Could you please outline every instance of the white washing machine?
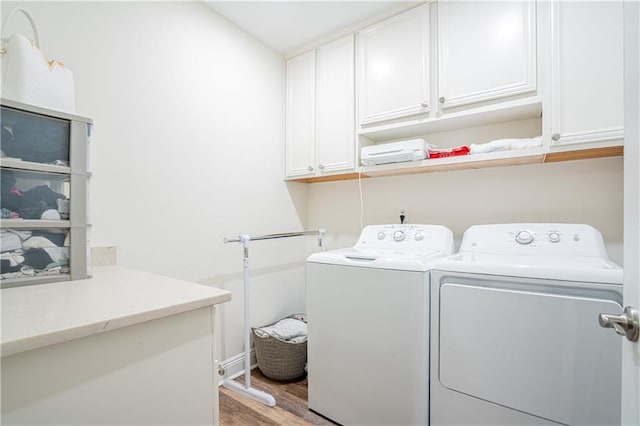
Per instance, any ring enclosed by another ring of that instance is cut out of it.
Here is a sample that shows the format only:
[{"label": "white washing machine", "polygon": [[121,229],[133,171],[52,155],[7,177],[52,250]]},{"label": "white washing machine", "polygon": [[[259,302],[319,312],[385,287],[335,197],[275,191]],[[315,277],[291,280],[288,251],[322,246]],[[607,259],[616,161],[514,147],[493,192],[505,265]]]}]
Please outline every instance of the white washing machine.
[{"label": "white washing machine", "polygon": [[429,413],[429,271],[436,262],[453,252],[453,239],[451,231],[443,226],[429,225],[379,225],[365,227],[355,247],[312,254],[307,261],[308,369],[308,394],[309,408],[336,422],[347,425],[394,425],[427,424]]},{"label": "white washing machine", "polygon": [[553,424],[576,425],[620,425],[621,344],[616,335],[598,325],[598,313],[621,311],[622,305],[622,269],[608,260],[601,233],[587,225],[559,224],[503,224],[473,226],[465,232],[459,252],[441,263],[432,271],[431,318],[431,423],[435,425],[511,425]]}]

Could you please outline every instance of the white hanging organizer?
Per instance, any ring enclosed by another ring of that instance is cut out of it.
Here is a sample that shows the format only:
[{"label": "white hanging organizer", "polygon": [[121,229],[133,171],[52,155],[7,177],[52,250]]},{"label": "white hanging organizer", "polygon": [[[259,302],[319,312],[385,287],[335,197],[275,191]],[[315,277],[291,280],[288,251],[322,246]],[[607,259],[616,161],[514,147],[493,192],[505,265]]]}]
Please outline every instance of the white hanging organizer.
[{"label": "white hanging organizer", "polygon": [[268,406],[272,407],[276,405],[275,397],[265,392],[251,387],[250,343],[251,332],[250,319],[250,305],[249,268],[249,257],[248,253],[249,241],[254,240],[260,240],[286,238],[310,235],[316,235],[318,239],[318,247],[323,251],[323,245],[322,243],[325,230],[321,228],[316,231],[306,231],[274,234],[252,237],[248,235],[241,235],[237,237],[226,237],[223,239],[224,243],[239,242],[242,244],[244,250],[243,265],[244,316],[244,346],[245,350],[244,359],[244,372],[245,378],[244,385],[231,379],[226,379],[222,382],[224,387],[237,393],[245,395]]}]

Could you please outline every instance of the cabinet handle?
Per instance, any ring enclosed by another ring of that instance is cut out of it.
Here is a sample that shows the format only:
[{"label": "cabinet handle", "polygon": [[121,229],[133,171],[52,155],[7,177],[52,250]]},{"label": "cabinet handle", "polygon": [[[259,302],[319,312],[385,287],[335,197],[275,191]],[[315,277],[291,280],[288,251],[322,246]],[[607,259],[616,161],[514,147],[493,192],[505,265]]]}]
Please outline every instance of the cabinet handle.
[{"label": "cabinet handle", "polygon": [[560,140],[560,136],[561,137],[559,133],[555,133],[553,134],[552,134],[551,138],[553,141],[557,141]]},{"label": "cabinet handle", "polygon": [[445,97],[440,97],[439,100],[440,103],[443,104],[444,104],[446,100]]},{"label": "cabinet handle", "polygon": [[427,108],[429,105],[427,101],[423,101],[421,104],[421,105],[423,108]]},{"label": "cabinet handle", "polygon": [[321,171],[322,170],[324,169],[324,165],[323,164],[319,164],[318,167]]},{"label": "cabinet handle", "polygon": [[312,166],[308,166],[308,171],[311,172],[314,170]]}]

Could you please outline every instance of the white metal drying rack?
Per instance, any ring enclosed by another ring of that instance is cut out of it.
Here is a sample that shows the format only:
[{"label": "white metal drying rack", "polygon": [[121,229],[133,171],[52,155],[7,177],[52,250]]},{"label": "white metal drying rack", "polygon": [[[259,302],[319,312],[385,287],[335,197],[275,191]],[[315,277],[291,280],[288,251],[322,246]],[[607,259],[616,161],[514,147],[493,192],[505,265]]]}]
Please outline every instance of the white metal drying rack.
[{"label": "white metal drying rack", "polygon": [[248,396],[257,401],[271,407],[276,405],[275,398],[269,394],[251,387],[251,381],[250,372],[251,368],[250,359],[250,302],[249,273],[248,275],[249,263],[248,246],[250,240],[261,240],[285,238],[312,235],[317,235],[318,239],[318,245],[322,251],[323,247],[322,241],[326,230],[321,228],[315,231],[307,231],[271,234],[260,236],[239,235],[238,237],[225,237],[223,240],[225,244],[233,242],[241,242],[244,250],[243,265],[244,316],[244,346],[245,350],[244,361],[244,370],[245,378],[244,385],[231,379],[226,379],[222,382],[224,387],[241,394]]}]

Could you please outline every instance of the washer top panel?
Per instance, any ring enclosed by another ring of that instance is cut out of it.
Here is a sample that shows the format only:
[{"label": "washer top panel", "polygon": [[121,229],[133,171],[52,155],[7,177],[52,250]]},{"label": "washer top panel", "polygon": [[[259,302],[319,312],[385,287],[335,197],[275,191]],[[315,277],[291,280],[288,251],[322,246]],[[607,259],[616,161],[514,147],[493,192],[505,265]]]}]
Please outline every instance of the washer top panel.
[{"label": "washer top panel", "polygon": [[452,232],[448,228],[438,225],[421,225],[417,224],[405,225],[392,224],[390,225],[371,225],[364,228],[355,246],[358,249],[383,249],[407,252],[422,253],[432,251],[438,251],[444,254],[450,254],[454,252]]},{"label": "washer top panel", "polygon": [[383,269],[414,271],[426,271],[432,268],[436,262],[453,253],[453,238],[452,233],[448,228],[437,225],[372,225],[364,228],[355,246],[351,248],[334,250],[312,254],[307,260],[308,262]]}]

